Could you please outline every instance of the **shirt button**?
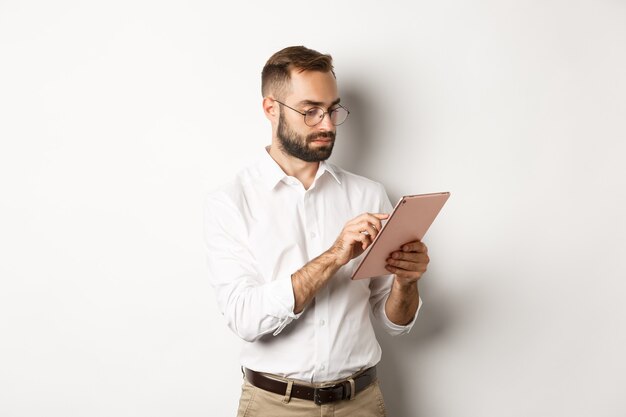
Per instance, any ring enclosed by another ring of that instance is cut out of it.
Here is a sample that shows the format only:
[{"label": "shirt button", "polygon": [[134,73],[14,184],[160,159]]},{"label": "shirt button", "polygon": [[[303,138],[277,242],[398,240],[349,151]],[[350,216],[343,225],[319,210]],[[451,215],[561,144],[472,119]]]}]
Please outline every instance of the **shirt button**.
[{"label": "shirt button", "polygon": [[316,237],[316,233],[315,232],[311,232],[310,236],[312,237],[310,238],[315,238]]},{"label": "shirt button", "polygon": [[320,320],[320,326],[324,326],[325,325],[325,321],[323,320],[324,319]]},{"label": "shirt button", "polygon": [[325,370],[325,365],[321,364],[323,365],[320,365],[320,370],[323,370],[321,371]]}]

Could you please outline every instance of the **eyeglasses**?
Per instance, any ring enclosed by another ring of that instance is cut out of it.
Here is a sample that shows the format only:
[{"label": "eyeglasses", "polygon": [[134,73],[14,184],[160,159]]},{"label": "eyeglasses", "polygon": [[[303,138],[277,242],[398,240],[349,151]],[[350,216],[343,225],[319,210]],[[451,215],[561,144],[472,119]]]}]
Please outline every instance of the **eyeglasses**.
[{"label": "eyeglasses", "polygon": [[302,112],[285,104],[275,99],[274,101],[304,116],[304,121],[307,126],[312,127],[322,122],[322,121],[327,113],[329,115],[331,123],[335,126],[340,125],[345,122],[350,112],[344,107],[338,104],[338,107],[325,111],[319,107],[313,107],[304,112]]}]

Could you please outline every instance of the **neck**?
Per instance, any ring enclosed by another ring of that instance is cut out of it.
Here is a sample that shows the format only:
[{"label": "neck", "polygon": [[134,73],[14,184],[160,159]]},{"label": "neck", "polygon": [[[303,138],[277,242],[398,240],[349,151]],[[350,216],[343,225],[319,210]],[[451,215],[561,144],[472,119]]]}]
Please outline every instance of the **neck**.
[{"label": "neck", "polygon": [[309,188],[313,182],[319,166],[319,162],[307,162],[287,154],[279,148],[275,142],[268,149],[269,154],[287,175],[297,178],[303,185],[305,189]]}]

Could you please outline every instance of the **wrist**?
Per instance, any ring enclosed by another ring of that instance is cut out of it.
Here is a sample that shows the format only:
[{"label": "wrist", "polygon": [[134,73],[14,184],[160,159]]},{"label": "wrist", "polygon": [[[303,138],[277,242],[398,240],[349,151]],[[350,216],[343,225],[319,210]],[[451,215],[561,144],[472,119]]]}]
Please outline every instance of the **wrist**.
[{"label": "wrist", "polygon": [[345,265],[346,264],[342,262],[341,256],[337,255],[334,249],[335,248],[330,248],[325,252],[325,256],[327,261],[331,266],[332,267],[338,269]]},{"label": "wrist", "polygon": [[413,280],[403,279],[405,278],[398,278],[397,275],[394,279],[393,285],[396,289],[404,292],[412,290],[417,289],[417,285],[418,281],[417,279]]}]

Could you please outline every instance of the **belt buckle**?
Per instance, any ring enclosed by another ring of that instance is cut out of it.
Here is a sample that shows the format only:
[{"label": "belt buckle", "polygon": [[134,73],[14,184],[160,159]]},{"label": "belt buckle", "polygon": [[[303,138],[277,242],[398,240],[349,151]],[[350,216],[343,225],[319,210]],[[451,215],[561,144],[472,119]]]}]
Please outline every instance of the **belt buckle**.
[{"label": "belt buckle", "polygon": [[316,405],[321,405],[328,402],[332,402],[336,400],[336,398],[333,398],[329,401],[323,401],[321,397],[320,396],[320,392],[332,392],[339,387],[340,387],[344,388],[340,385],[337,385],[333,386],[318,388],[314,388],[314,401]]}]

